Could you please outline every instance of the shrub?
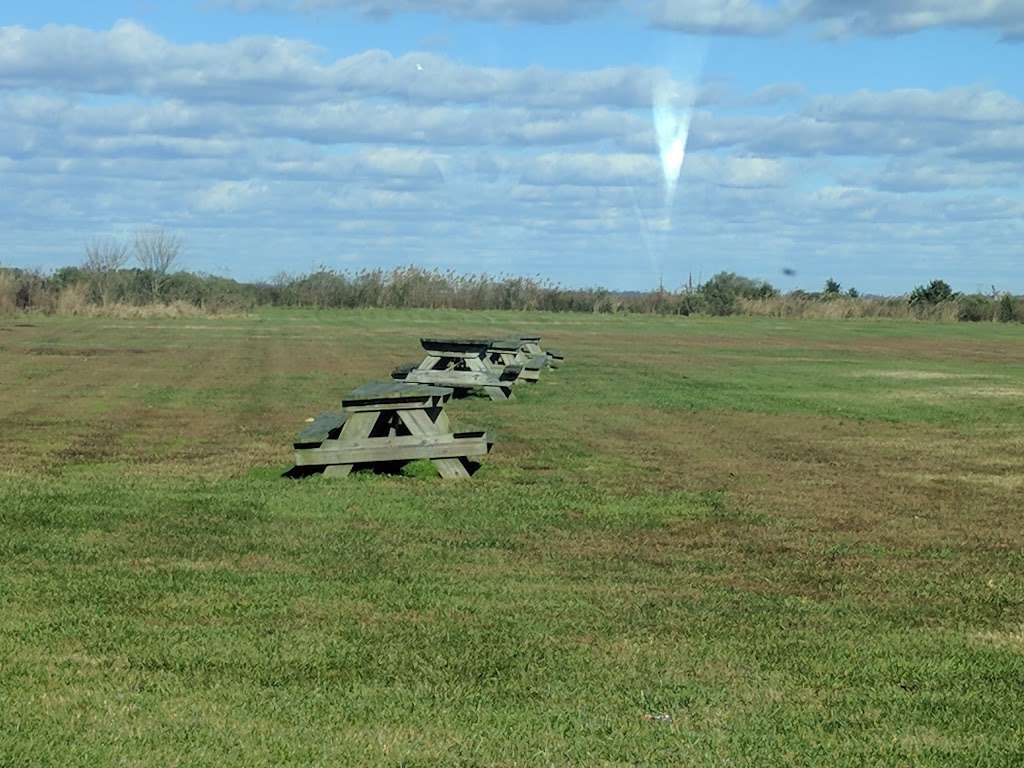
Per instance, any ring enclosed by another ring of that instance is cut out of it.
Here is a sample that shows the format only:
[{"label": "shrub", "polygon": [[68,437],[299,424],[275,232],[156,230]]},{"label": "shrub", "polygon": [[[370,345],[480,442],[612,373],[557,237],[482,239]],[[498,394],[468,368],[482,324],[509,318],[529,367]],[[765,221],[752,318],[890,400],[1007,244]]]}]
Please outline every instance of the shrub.
[{"label": "shrub", "polygon": [[996,311],[996,319],[1000,322],[1015,322],[1018,318],[1018,309],[1017,304],[1013,297],[1009,294],[1003,294],[999,300]]},{"label": "shrub", "polygon": [[16,298],[17,289],[15,278],[6,270],[0,270],[0,315],[13,313],[17,309]]},{"label": "shrub", "polygon": [[918,286],[913,289],[908,299],[909,304],[913,306],[930,305],[937,305],[943,302],[950,301],[958,297],[944,280],[933,280],[926,286]]},{"label": "shrub", "polygon": [[982,321],[992,321],[994,314],[994,308],[992,300],[984,296],[976,294],[959,296],[957,301],[958,307],[957,319],[961,321],[977,322]]},{"label": "shrub", "polygon": [[722,272],[717,274],[701,286],[698,290],[704,302],[706,312],[713,315],[728,315],[736,312],[738,299],[767,299],[778,295],[778,291],[767,282],[755,280],[728,272]]}]

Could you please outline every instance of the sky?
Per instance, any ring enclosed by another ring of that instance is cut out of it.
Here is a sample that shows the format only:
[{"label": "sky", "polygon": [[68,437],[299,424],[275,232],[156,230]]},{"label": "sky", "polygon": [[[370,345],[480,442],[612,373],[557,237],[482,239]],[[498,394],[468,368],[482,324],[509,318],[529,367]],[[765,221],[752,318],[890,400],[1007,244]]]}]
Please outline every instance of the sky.
[{"label": "sky", "polygon": [[540,276],[563,284],[633,290],[698,282],[724,270],[768,280],[782,289],[819,289],[829,276],[862,292],[898,294],[938,277],[962,291],[1024,290],[1024,0],[364,0],[39,0],[4,4],[0,14],[0,265],[50,269],[81,262],[88,242],[157,226],[182,236],[184,268],[249,280],[325,267],[341,270],[416,265],[460,272]]}]

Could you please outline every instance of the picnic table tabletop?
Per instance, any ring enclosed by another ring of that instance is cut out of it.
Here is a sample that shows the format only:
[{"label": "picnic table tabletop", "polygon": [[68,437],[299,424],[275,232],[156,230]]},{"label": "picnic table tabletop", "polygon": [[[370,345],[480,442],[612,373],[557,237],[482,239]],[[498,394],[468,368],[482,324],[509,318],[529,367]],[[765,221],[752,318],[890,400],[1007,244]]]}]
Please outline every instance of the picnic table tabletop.
[{"label": "picnic table tabletop", "polygon": [[354,389],[345,396],[342,402],[343,407],[391,403],[398,401],[416,402],[430,398],[440,398],[447,400],[452,396],[453,391],[451,387],[415,385],[391,379],[371,382]]},{"label": "picnic table tabletop", "polygon": [[420,338],[421,345],[426,351],[448,353],[456,352],[484,354],[492,341],[487,339],[465,339]]}]

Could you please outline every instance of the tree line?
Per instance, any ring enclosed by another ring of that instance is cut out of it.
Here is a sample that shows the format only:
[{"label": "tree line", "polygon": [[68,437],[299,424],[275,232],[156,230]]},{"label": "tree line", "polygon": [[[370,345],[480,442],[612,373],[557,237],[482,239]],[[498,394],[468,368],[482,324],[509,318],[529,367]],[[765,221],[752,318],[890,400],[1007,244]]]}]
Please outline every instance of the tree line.
[{"label": "tree line", "polygon": [[739,314],[784,317],[889,317],[973,321],[1024,321],[1024,302],[1021,298],[993,290],[991,294],[958,294],[940,279],[897,297],[862,296],[854,287],[846,289],[831,277],[819,292],[782,292],[768,282],[722,271],[704,282],[671,290],[619,292],[601,288],[571,288],[537,277],[459,273],[411,266],[389,269],[342,271],[324,267],[299,275],[283,273],[268,281],[242,282],[225,277],[177,269],[184,248],[181,237],[156,228],[136,232],[130,239],[104,238],[87,244],[82,263],[45,273],[37,270],[0,267],[0,312],[33,311],[64,314],[116,314],[165,307],[189,314],[239,313],[265,306],[328,309],[373,307],[532,310],[560,312],[641,313],[726,316]]}]

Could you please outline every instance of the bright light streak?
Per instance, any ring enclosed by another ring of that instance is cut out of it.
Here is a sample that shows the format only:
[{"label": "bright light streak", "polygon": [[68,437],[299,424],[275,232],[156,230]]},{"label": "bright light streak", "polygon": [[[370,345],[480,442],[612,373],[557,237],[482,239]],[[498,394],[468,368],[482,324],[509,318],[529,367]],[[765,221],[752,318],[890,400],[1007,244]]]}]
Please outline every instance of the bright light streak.
[{"label": "bright light streak", "polygon": [[685,160],[686,148],[692,114],[693,96],[687,99],[682,96],[676,83],[665,81],[655,82],[652,95],[653,117],[664,181],[666,214],[670,215],[675,194]]}]

